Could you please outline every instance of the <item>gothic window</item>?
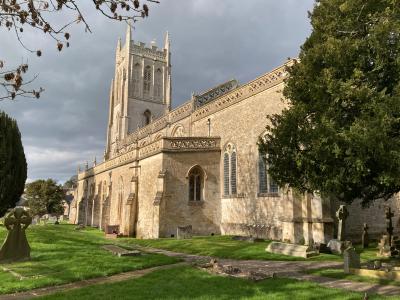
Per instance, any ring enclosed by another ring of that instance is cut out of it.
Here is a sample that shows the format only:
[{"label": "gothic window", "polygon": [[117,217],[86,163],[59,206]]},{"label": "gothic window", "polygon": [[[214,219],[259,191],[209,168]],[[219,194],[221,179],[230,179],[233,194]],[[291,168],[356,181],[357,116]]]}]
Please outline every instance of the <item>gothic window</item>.
[{"label": "gothic window", "polygon": [[151,81],[151,68],[150,66],[146,66],[144,72],[144,79],[143,86],[144,94],[148,94],[150,93]]},{"label": "gothic window", "polygon": [[133,92],[135,96],[139,96],[140,95],[139,91],[140,81],[140,64],[138,63],[134,65],[133,74]]},{"label": "gothic window", "polygon": [[144,125],[146,125],[150,124],[151,120],[151,111],[147,109],[144,113],[143,116],[144,114]]},{"label": "gothic window", "polygon": [[259,192],[260,194],[273,193],[278,193],[279,191],[279,187],[269,174],[268,171],[269,167],[266,158],[268,157],[260,152],[259,155],[259,160],[258,164],[259,172]]},{"label": "gothic window", "polygon": [[160,68],[159,67],[156,71],[155,76],[155,96],[156,98],[160,98],[162,95],[162,72]]},{"label": "gothic window", "polygon": [[223,182],[224,188],[223,186],[224,195],[228,196],[229,195],[237,195],[237,159],[236,148],[233,144],[229,143],[225,148],[224,152],[223,163]]},{"label": "gothic window", "polygon": [[204,178],[204,173],[202,169],[198,166],[194,166],[190,171],[188,175],[189,183],[189,201],[202,201],[203,199],[203,195],[202,197],[204,182],[203,184]]}]

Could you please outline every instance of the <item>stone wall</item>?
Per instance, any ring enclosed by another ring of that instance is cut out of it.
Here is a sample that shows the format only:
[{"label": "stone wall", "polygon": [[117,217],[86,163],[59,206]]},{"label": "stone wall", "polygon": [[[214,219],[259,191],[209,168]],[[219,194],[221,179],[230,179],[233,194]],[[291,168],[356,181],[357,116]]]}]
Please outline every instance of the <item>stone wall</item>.
[{"label": "stone wall", "polygon": [[[204,152],[164,153],[163,168],[166,172],[166,189],[162,217],[160,221],[160,236],[165,237],[176,235],[176,230],[178,226],[183,226],[192,225],[193,233],[198,235],[220,234],[221,207],[220,205],[219,172],[220,151],[202,151]],[[204,171],[203,180],[204,187],[201,201],[189,201],[189,184],[188,173],[194,166],[198,166]]]}]

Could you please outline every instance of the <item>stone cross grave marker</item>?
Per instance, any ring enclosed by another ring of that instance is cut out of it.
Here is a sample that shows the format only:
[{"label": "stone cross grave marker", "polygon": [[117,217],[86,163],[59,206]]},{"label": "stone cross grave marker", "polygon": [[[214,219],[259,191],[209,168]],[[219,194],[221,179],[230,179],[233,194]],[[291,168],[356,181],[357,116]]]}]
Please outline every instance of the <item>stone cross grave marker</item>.
[{"label": "stone cross grave marker", "polygon": [[5,217],[4,224],[8,231],[8,234],[4,243],[0,251],[0,261],[13,261],[26,259],[30,259],[30,248],[29,244],[27,240],[25,231],[31,223],[32,219],[28,212],[21,208],[15,208]]},{"label": "stone cross grave marker", "polygon": [[386,225],[386,229],[388,237],[389,246],[392,246],[392,239],[393,231],[392,218],[394,215],[389,206],[388,205],[385,209]]},{"label": "stone cross grave marker", "polygon": [[342,241],[344,241],[345,235],[345,222],[349,214],[347,210],[345,205],[340,205],[340,206],[337,212],[336,211],[336,216],[338,219],[338,235],[337,240]]}]

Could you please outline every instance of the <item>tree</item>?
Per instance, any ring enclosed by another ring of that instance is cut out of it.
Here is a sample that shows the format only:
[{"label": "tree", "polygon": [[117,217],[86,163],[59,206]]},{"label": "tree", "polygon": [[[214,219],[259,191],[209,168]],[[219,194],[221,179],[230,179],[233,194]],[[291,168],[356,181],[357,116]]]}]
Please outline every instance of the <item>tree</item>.
[{"label": "tree", "polygon": [[14,207],[19,200],[24,191],[24,187],[27,176],[27,165],[23,147],[21,140],[21,136],[16,121],[3,112],[0,112],[0,217],[4,215],[8,209]]},{"label": "tree", "polygon": [[77,185],[77,175],[72,175],[74,176],[71,176],[69,180],[66,181],[63,185],[64,188],[75,188]]},{"label": "tree", "polygon": [[32,215],[41,217],[46,214],[52,214],[58,216],[63,213],[63,201],[65,197],[65,194],[61,185],[58,185],[56,181],[52,179],[45,180],[41,179],[32,182],[26,185],[26,190],[25,192],[28,206]]},{"label": "tree", "polygon": [[[91,32],[91,29],[82,12],[77,0],[0,0],[0,28],[3,27],[7,29],[13,34],[15,34],[22,47],[29,52],[34,53],[38,56],[42,56],[43,52],[41,49],[32,49],[23,42],[23,34],[26,29],[36,30],[53,39],[58,50],[62,51],[65,47],[69,47],[71,35],[67,30],[71,25],[80,23],[84,25],[85,31]],[[144,18],[149,16],[149,8],[147,4],[142,2],[151,2],[160,3],[156,0],[88,0],[93,3],[93,8],[99,11],[100,14],[110,19],[121,21],[131,21],[136,22],[138,18]],[[24,96],[28,97],[39,98],[43,88],[40,88],[35,90],[29,89],[29,85],[37,76],[25,82],[23,78],[28,69],[28,64],[24,63],[14,68],[4,69],[5,63],[0,56],[0,85],[4,88],[0,94],[0,101],[4,99],[14,99],[18,96]],[[65,20],[66,18],[70,19],[67,23],[56,24],[61,20]]]},{"label": "tree", "polygon": [[269,116],[270,125],[264,141],[260,141],[260,150],[268,154],[269,171],[274,179],[281,185],[286,184],[303,192],[320,191],[321,195],[332,197],[351,204],[355,199],[362,199],[362,205],[367,206],[377,199],[388,199],[400,190],[400,47],[400,0],[321,0],[316,2],[314,10],[310,15],[313,31],[301,48],[300,59],[287,69],[289,74],[284,90],[284,96],[291,101],[288,108],[282,114]]}]

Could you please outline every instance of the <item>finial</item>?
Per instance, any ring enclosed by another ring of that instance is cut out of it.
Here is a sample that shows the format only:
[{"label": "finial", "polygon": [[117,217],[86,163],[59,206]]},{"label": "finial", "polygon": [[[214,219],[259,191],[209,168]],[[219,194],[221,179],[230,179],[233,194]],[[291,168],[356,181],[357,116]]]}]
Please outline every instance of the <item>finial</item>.
[{"label": "finial", "polygon": [[87,171],[89,167],[88,166],[88,161],[87,160],[85,164],[85,168]]},{"label": "finial", "polygon": [[170,36],[168,31],[167,30],[165,38],[164,49],[165,49],[169,50],[170,46]]},{"label": "finial", "polygon": [[94,157],[93,166],[96,166],[97,164],[97,160],[96,156]]}]

